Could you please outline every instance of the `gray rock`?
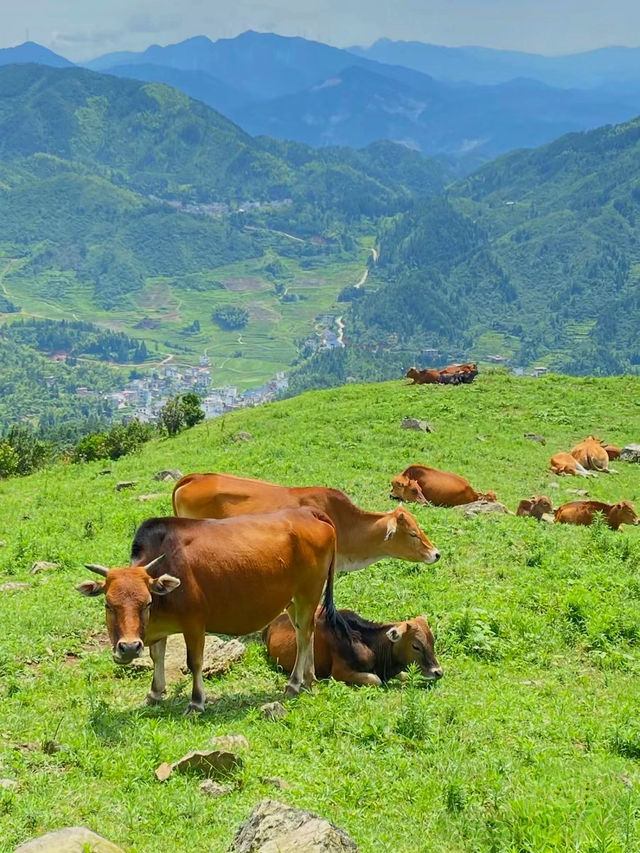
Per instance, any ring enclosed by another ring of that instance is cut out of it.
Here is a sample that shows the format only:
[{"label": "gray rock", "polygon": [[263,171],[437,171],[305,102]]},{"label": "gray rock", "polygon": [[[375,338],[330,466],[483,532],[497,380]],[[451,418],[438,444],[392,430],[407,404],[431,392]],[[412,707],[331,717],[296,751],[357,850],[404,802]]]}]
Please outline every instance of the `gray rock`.
[{"label": "gray rock", "polygon": [[261,781],[265,784],[271,785],[281,790],[286,790],[292,787],[290,783],[286,780],[279,777],[263,777]]},{"label": "gray rock", "polygon": [[624,461],[640,463],[640,444],[631,444],[624,447],[621,452],[620,459]]},{"label": "gray rock", "polygon": [[513,514],[505,505],[497,501],[486,501],[481,500],[461,505],[456,508],[462,511],[464,517],[474,517],[480,514],[488,514],[492,513],[499,514]]},{"label": "gray rock", "polygon": [[234,751],[240,749],[248,749],[249,745],[248,741],[244,735],[221,735],[212,737],[211,744],[215,749],[221,750]]},{"label": "gray rock", "polygon": [[432,434],[434,431],[431,425],[425,420],[409,417],[408,418],[404,418],[401,424],[401,428],[427,432]]},{"label": "gray rock", "polygon": [[229,849],[230,853],[357,853],[357,846],[346,833],[328,821],[314,814],[274,800],[265,799],[256,806],[246,822],[240,827]]},{"label": "gray rock", "polygon": [[7,542],[4,540],[0,540],[0,548],[3,548],[7,546]]},{"label": "gray rock", "polygon": [[132,488],[138,484],[134,481],[119,481],[115,486],[115,491],[120,491]]},{"label": "gray rock", "polygon": [[216,798],[227,794],[233,792],[234,786],[232,785],[219,783],[209,779],[205,779],[199,786],[199,790],[204,794],[213,798]]},{"label": "gray rock", "polygon": [[22,582],[17,582],[12,582],[4,583],[0,585],[0,592],[5,592],[25,589],[29,587],[29,584]]},{"label": "gray rock", "polygon": [[233,752],[217,750],[197,750],[189,753],[171,764],[165,762],[156,769],[155,776],[160,781],[166,781],[172,773],[187,773],[201,775],[208,777],[219,774],[226,775],[242,767],[243,761],[241,757]]},{"label": "gray rock", "polygon": [[55,831],[26,842],[15,849],[14,853],[124,853],[123,849],[85,828],[76,826]]},{"label": "gray rock", "polygon": [[15,780],[7,778],[0,778],[0,790],[12,790],[18,787],[18,782]]},{"label": "gray rock", "polygon": [[163,482],[180,480],[183,476],[182,472],[178,469],[165,469],[157,472],[153,475],[153,479],[157,481],[163,481]]},{"label": "gray rock", "polygon": [[245,441],[251,441],[253,437],[251,433],[245,431],[241,431],[232,436],[231,440],[235,442]]},{"label": "gray rock", "polygon": [[532,433],[524,433],[524,437],[525,439],[537,442],[543,445],[546,445],[546,439],[542,436]]},{"label": "gray rock", "polygon": [[582,496],[586,496],[590,493],[587,490],[583,489],[567,489],[566,491],[569,493],[578,495]]},{"label": "gray rock", "polygon": [[52,571],[56,570],[60,568],[60,564],[52,562],[44,561],[35,561],[30,570],[30,574],[36,574],[44,572]]},{"label": "gray rock", "polygon": [[[205,644],[203,664],[203,677],[214,677],[225,673],[235,663],[244,657],[247,648],[237,638],[226,642],[214,635],[205,637]],[[186,650],[183,637],[179,633],[168,637],[165,659],[165,670],[168,681],[174,681],[189,673],[186,663]],[[132,666],[144,669],[153,669],[153,664],[146,648],[144,655],[132,662]]]},{"label": "gray rock", "polygon": [[152,493],[150,494],[139,495],[136,499],[140,502],[146,502],[155,500],[164,496],[160,493]]},{"label": "gray rock", "polygon": [[266,719],[275,720],[283,718],[288,714],[288,710],[278,700],[273,702],[264,704],[259,708],[262,714]]}]

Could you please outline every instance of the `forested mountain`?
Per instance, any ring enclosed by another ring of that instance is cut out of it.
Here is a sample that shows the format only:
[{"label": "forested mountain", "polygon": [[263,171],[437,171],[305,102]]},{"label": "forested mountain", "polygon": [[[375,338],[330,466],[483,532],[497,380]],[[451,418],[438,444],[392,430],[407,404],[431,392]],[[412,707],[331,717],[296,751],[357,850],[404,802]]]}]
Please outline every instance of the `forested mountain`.
[{"label": "forested mountain", "polygon": [[380,139],[397,141],[429,155],[446,155],[467,172],[492,157],[513,149],[543,144],[564,133],[629,119],[640,111],[640,93],[633,85],[619,89],[581,91],[552,88],[536,81],[523,79],[516,63],[497,86],[444,82],[407,66],[399,50],[389,64],[313,41],[250,31],[233,38],[213,42],[202,35],[167,47],[153,46],[141,53],[111,54],[93,61],[89,66],[111,73],[167,82],[217,108],[251,134],[262,134],[301,141],[314,146],[332,145],[362,147]]},{"label": "forested mountain", "polygon": [[395,41],[383,38],[368,47],[353,47],[348,49],[355,55],[382,63],[403,65],[439,79],[482,84],[497,84],[521,77],[537,80],[550,86],[564,88],[589,88],[612,84],[616,85],[634,83],[640,74],[640,48],[620,47],[608,47],[574,54],[551,56],[473,46],[449,47],[413,41]]},{"label": "forested mountain", "polygon": [[379,233],[379,262],[364,297],[356,301],[346,319],[349,352],[322,356],[304,367],[293,388],[325,383],[328,372],[340,381],[375,368],[378,375],[390,375],[420,358],[425,349],[439,349],[444,355],[478,359],[493,353],[511,358],[511,365],[541,363],[569,373],[608,374],[640,370],[640,118],[626,124],[564,137],[547,146],[502,157],[450,188],[445,196],[415,204],[415,209],[390,221]]},{"label": "forested mountain", "polygon": [[[251,202],[254,217],[274,215],[276,226],[286,225],[316,235],[340,220],[355,221],[405,210],[413,194],[439,192],[448,177],[443,166],[402,149],[390,156],[389,145],[378,145],[362,152],[331,150],[316,152],[303,146],[254,139],[208,107],[164,85],[123,80],[77,68],[61,70],[35,65],[14,65],[0,69],[0,244],[10,257],[27,257],[27,261],[7,277],[42,288],[54,288],[47,271],[66,270],[92,290],[95,303],[111,309],[123,296],[141,289],[147,277],[192,273],[263,253],[258,237],[221,212],[231,213],[240,203]],[[191,203],[188,214],[179,206]]]}]

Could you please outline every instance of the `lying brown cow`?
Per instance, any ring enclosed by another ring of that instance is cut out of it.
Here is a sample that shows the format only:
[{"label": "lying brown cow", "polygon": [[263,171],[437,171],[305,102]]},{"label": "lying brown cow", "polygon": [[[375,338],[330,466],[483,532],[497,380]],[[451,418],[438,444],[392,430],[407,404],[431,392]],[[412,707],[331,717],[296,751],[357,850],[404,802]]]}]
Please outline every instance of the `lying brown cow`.
[{"label": "lying brown cow", "polygon": [[191,518],[224,518],[242,515],[267,512],[291,506],[311,506],[327,514],[335,526],[337,539],[337,571],[344,572],[362,569],[385,557],[401,559],[413,562],[433,563],[439,559],[439,552],[418,526],[412,514],[401,507],[389,513],[367,512],[356,507],[342,491],[323,487],[285,487],[263,481],[223,474],[189,474],[176,483],[173,493],[174,515]]},{"label": "lying brown cow", "polygon": [[520,501],[515,515],[523,517],[533,517],[540,521],[545,515],[554,513],[551,501],[548,497],[544,495],[534,496],[529,499],[524,499]]},{"label": "lying brown cow", "polygon": [[412,465],[399,474],[393,477],[391,484],[391,497],[397,498],[407,502],[429,503],[442,506],[456,506],[477,501],[496,501],[497,497],[495,492],[480,493],[474,490],[465,478],[455,473],[440,470],[421,465]]},{"label": "lying brown cow", "polygon": [[293,696],[314,681],[313,644],[314,617],[324,587],[325,620],[336,631],[344,624],[334,606],[333,591],[336,540],[334,528],[328,516],[309,508],[292,508],[273,513],[219,521],[182,519],[172,517],[147,519],[137,530],[132,546],[131,567],[110,569],[91,565],[86,567],[103,576],[105,581],[86,580],[76,588],[86,596],[105,595],[106,621],[116,663],[125,664],[140,656],[146,642],[155,666],[148,702],[160,701],[165,691],[164,659],[167,635],[183,633],[187,649],[187,663],[194,679],[189,712],[204,709],[205,695],[202,671],[205,632],[241,635],[262,629],[286,608],[296,625],[297,651],[286,693]]},{"label": "lying brown cow", "polygon": [[602,445],[601,440],[591,435],[572,449],[571,454],[585,469],[608,473],[614,473],[609,468],[609,457],[606,450]]},{"label": "lying brown cow", "polygon": [[418,369],[412,366],[406,373],[406,378],[413,379],[413,384],[437,384],[440,380],[440,375],[438,371],[434,369]]},{"label": "lying brown cow", "polygon": [[575,501],[563,505],[555,511],[555,523],[568,523],[578,525],[591,525],[595,519],[596,513],[602,513],[609,527],[614,530],[618,530],[621,524],[639,525],[640,521],[631,503],[627,501],[622,501],[613,505],[595,501]]},{"label": "lying brown cow", "polygon": [[552,472],[557,475],[579,475],[584,477],[597,476],[588,471],[573,457],[571,453],[565,452],[560,452],[551,457],[550,464]]},{"label": "lying brown cow", "polygon": [[[365,620],[353,611],[339,610],[351,633],[337,633],[327,625],[325,617],[320,609],[317,614],[314,642],[315,671],[318,678],[332,678],[351,684],[378,686],[392,678],[401,675],[411,663],[416,663],[425,677],[431,680],[440,678],[443,672],[434,654],[434,639],[425,616],[398,623],[376,623]],[[284,613],[265,629],[264,636],[269,656],[287,672],[291,671],[296,657],[296,640],[294,628],[288,615]]]},{"label": "lying brown cow", "polygon": [[609,460],[614,460],[620,458],[621,454],[621,448],[613,445],[607,444],[603,444],[603,447],[607,454]]},{"label": "lying brown cow", "polygon": [[443,368],[438,372],[445,375],[449,374],[464,373],[473,373],[475,377],[478,372],[476,363],[470,363],[472,364],[450,365]]}]

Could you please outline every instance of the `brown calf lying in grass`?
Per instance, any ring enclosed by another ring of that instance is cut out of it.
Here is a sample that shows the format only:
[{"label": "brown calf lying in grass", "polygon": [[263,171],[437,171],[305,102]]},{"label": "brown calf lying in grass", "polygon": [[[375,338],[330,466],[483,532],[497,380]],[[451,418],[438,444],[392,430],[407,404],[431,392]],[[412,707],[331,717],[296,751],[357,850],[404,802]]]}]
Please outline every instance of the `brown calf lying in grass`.
[{"label": "brown calf lying in grass", "polygon": [[563,505],[555,511],[555,523],[567,523],[579,525],[591,525],[595,519],[596,513],[602,513],[609,527],[614,530],[618,530],[621,524],[639,525],[640,521],[630,501],[622,501],[612,505],[596,501],[575,501]]},{"label": "brown calf lying in grass", "polygon": [[[339,610],[341,617],[348,626],[350,634],[333,630],[326,622],[324,612],[318,608],[314,636],[314,658],[316,675],[320,678],[332,677],[350,684],[377,686],[403,673],[411,663],[417,664],[423,676],[431,681],[442,677],[442,671],[434,652],[434,639],[425,615],[404,622],[390,623],[369,622],[351,610]],[[287,613],[283,613],[266,628],[263,634],[269,656],[288,673],[293,668],[296,656],[296,637],[293,625]]]}]

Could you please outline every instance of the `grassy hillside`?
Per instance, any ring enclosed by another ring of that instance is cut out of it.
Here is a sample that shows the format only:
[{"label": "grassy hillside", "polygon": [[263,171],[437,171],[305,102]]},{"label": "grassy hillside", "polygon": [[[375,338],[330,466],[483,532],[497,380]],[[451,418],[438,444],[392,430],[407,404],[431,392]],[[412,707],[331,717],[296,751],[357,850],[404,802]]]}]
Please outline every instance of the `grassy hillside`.
[{"label": "grassy hillside", "polygon": [[[640,665],[640,530],[549,526],[514,517],[463,518],[457,509],[412,507],[443,556],[437,566],[416,566],[388,560],[337,581],[336,600],[372,618],[392,620],[427,612],[435,628],[444,678],[433,690],[395,684],[383,689],[351,689],[339,683],[321,683],[311,694],[286,703],[291,713],[280,723],[264,721],[256,709],[264,702],[279,698],[286,679],[266,662],[262,647],[252,644],[245,662],[207,686],[211,701],[203,717],[183,718],[189,688],[186,678],[174,686],[162,709],[142,705],[150,677],[115,668],[104,645],[104,613],[100,603],[80,598],[72,586],[85,577],[84,561],[126,564],[134,527],[147,516],[170,512],[170,485],[151,480],[157,469],[220,470],[294,484],[323,483],[345,489],[362,507],[386,510],[390,476],[415,460],[461,472],[479,489],[493,489],[514,510],[520,498],[546,491],[556,504],[575,498],[572,489],[587,487],[594,498],[640,500],[640,467],[618,462],[619,474],[587,481],[549,477],[548,457],[593,431],[620,445],[640,437],[640,379],[526,379],[482,374],[472,387],[410,387],[398,382],[313,393],[209,422],[173,440],[153,441],[138,456],[110,463],[110,473],[101,475],[103,464],[57,467],[27,479],[1,482],[0,583],[23,582],[27,588],[0,592],[3,640],[0,652],[0,775],[19,780],[17,791],[1,791],[0,833],[7,848],[41,831],[75,822],[90,825],[131,851],[227,850],[234,829],[260,798],[271,795],[319,812],[348,830],[364,853],[386,850],[455,853],[470,851],[636,851],[640,845],[640,730],[637,719]],[[213,802],[199,793],[196,781],[178,777],[162,785],[154,781],[153,768],[223,733],[245,733],[251,746],[237,791]],[[436,432],[424,435],[399,428],[403,416],[428,417]],[[53,738],[64,748],[52,755],[16,746]],[[63,567],[55,573],[28,575],[33,560],[58,560]],[[132,493],[113,491],[121,478],[138,481]],[[523,439],[529,430],[544,434],[547,447]],[[276,791],[264,778],[284,778],[292,787]],[[230,437],[247,429],[254,439],[236,444]],[[138,495],[158,492],[158,498],[141,504]]]}]

